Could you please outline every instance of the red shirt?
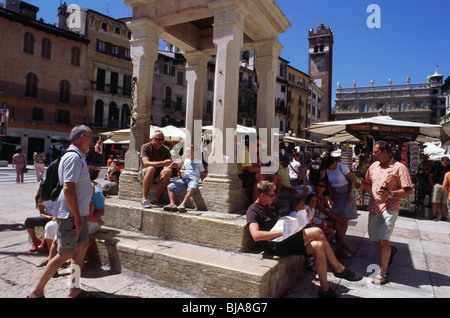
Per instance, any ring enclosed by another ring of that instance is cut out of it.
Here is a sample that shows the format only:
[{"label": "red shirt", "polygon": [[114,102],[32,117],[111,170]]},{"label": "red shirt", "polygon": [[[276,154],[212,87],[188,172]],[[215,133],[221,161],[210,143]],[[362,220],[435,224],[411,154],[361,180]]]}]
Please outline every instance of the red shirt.
[{"label": "red shirt", "polygon": [[392,158],[388,164],[384,166],[380,165],[380,161],[377,161],[370,166],[367,172],[365,182],[372,185],[371,198],[369,202],[368,209],[371,213],[381,213],[387,210],[393,210],[398,211],[400,207],[401,197],[389,197],[383,198],[376,192],[384,185],[390,190],[392,191],[408,187],[412,187],[412,183],[409,172],[406,166]]}]

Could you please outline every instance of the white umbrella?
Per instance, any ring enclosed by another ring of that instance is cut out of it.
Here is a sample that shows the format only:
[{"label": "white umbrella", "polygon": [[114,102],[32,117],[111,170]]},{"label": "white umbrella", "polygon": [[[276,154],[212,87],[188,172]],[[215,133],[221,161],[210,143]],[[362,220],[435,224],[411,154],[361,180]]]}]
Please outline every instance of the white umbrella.
[{"label": "white umbrella", "polygon": [[166,141],[180,141],[185,139],[185,133],[184,128],[180,128],[170,125],[158,129],[163,132]]},{"label": "white umbrella", "polygon": [[[256,128],[243,126],[244,125],[237,125],[236,130],[237,133],[240,134],[256,134]],[[208,133],[213,131],[213,126],[211,125],[207,126],[203,126],[202,129],[206,131]]]},{"label": "white umbrella", "polygon": [[425,149],[424,147],[423,153],[427,155],[432,160],[440,160],[444,155],[445,157],[445,149],[441,147],[436,143],[432,142],[427,142],[425,143],[424,144]]}]

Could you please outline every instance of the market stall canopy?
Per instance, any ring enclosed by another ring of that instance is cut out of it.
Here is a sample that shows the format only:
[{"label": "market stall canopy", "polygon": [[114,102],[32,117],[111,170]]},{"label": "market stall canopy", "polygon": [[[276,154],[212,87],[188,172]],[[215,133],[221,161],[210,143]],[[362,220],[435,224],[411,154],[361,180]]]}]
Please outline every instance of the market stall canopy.
[{"label": "market stall canopy", "polygon": [[[152,135],[153,131],[157,130],[161,130],[164,134],[166,141],[179,141],[184,140],[185,136],[184,128],[179,128],[171,125],[164,127],[155,126],[151,125],[150,128],[150,135]],[[123,129],[119,130],[101,133],[99,134],[110,138],[104,142],[105,144],[124,143],[129,143],[130,129]]]},{"label": "market stall canopy", "polygon": [[383,136],[391,136],[408,135],[413,139],[420,135],[432,137],[438,137],[441,135],[442,127],[441,125],[436,125],[405,121],[395,120],[388,116],[378,116],[376,117],[338,121],[323,122],[311,125],[307,130],[311,132],[326,135],[334,135],[345,131],[359,138],[365,133]]},{"label": "market stall canopy", "polygon": [[331,137],[323,139],[322,140],[327,142],[334,143],[353,142],[360,142],[360,139],[359,139],[351,134],[346,132],[345,130],[338,133]]},{"label": "market stall canopy", "polygon": [[289,142],[301,144],[319,145],[321,145],[322,144],[314,142],[311,140],[305,139],[289,136],[284,136],[283,139],[284,142]]}]

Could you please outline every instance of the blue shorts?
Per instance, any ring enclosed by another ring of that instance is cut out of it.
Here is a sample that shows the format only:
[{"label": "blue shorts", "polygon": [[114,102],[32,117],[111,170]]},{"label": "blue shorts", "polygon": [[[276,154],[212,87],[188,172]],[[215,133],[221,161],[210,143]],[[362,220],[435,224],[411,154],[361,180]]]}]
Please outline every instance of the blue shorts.
[{"label": "blue shorts", "polygon": [[186,188],[189,189],[186,191],[190,191],[192,189],[197,189],[199,184],[198,181],[198,177],[192,176],[184,176],[183,178],[176,181],[168,185],[169,188],[175,193],[177,193]]}]

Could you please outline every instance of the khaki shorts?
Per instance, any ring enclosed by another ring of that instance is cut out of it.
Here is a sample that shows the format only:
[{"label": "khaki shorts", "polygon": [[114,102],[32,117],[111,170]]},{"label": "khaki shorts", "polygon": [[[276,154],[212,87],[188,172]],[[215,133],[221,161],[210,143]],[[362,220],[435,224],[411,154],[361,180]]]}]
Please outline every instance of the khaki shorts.
[{"label": "khaki shorts", "polygon": [[431,202],[434,203],[443,204],[447,204],[448,192],[443,189],[441,184],[436,184],[433,186],[432,197]]},{"label": "khaki shorts", "polygon": [[73,233],[74,225],[74,220],[72,216],[66,219],[56,219],[58,226],[57,236],[58,250],[58,254],[72,254],[76,252],[76,244],[90,241],[89,240],[89,232],[88,215],[80,218],[83,225],[81,231],[77,233]]},{"label": "khaki shorts", "polygon": [[376,242],[382,239],[389,241],[391,236],[394,229],[395,223],[398,217],[398,211],[390,210],[386,210],[381,213],[369,213],[368,232],[370,240]]}]

